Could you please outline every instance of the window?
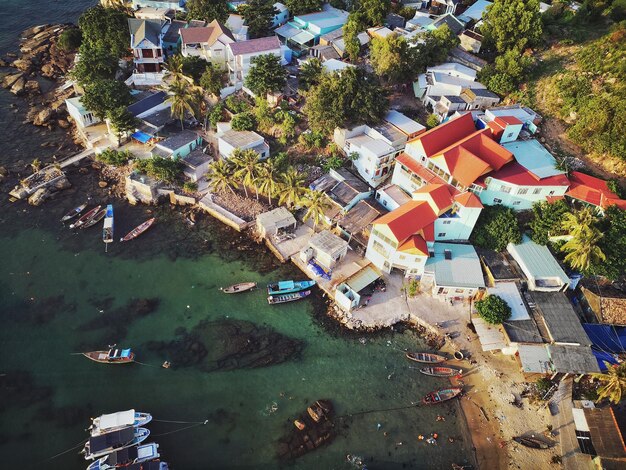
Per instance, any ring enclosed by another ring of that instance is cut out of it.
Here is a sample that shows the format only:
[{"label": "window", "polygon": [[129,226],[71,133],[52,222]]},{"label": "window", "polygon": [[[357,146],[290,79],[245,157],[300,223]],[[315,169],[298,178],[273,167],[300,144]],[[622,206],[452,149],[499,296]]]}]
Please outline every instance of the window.
[{"label": "window", "polygon": [[507,194],[511,192],[511,188],[505,185],[501,185],[500,188],[500,192],[507,193]]},{"label": "window", "polygon": [[445,249],[444,252],[444,257],[446,260],[450,260],[452,259],[452,255],[451,250]]},{"label": "window", "polygon": [[382,201],[383,206],[387,207],[385,206],[387,206],[387,201],[385,200]]},{"label": "window", "polygon": [[445,237],[446,235],[446,233],[444,232],[442,233],[438,233],[438,237]]},{"label": "window", "polygon": [[507,133],[507,138],[512,138],[514,134],[515,133],[509,133],[508,135]]},{"label": "window", "polygon": [[397,243],[387,237],[379,231],[376,229],[372,229],[372,234],[379,238],[391,246],[395,249],[397,248]]},{"label": "window", "polygon": [[455,293],[460,294],[461,294],[465,291],[462,289],[457,289],[456,288]]},{"label": "window", "polygon": [[533,190],[533,194],[536,195],[540,194],[541,192],[541,188],[536,188]]},{"label": "window", "polygon": [[450,224],[451,222],[451,220],[445,220],[444,219],[443,224]]},{"label": "window", "polygon": [[517,193],[519,195],[523,195],[528,193],[528,188],[520,188]]},{"label": "window", "polygon": [[374,250],[385,257],[389,256],[388,255],[387,252],[382,244],[377,241],[374,241],[372,247]]},{"label": "window", "polygon": [[500,204],[502,203],[502,199],[496,198],[493,199],[494,204]]},{"label": "window", "polygon": [[428,256],[429,254],[429,258],[434,258],[435,254],[434,251],[429,251]]},{"label": "window", "polygon": [[519,201],[515,201],[514,200],[513,205],[516,206],[521,204],[521,201],[517,200]]},{"label": "window", "polygon": [[549,195],[554,195],[555,191],[551,191],[550,190]]},{"label": "window", "polygon": [[375,196],[375,197],[378,201],[379,199],[380,201],[381,195],[378,191]]},{"label": "window", "polygon": [[399,260],[405,260],[406,258],[406,256],[404,255],[400,255],[399,258]]}]

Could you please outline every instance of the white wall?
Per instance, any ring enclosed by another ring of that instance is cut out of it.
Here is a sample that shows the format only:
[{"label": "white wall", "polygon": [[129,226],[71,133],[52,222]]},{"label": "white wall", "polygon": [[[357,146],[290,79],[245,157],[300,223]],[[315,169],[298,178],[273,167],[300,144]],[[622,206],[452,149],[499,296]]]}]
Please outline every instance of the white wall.
[{"label": "white wall", "polygon": [[[477,194],[485,205],[493,205],[500,204],[515,210],[524,210],[531,209],[534,202],[541,201],[545,201],[547,196],[563,196],[568,188],[564,186],[518,186],[492,178],[489,182],[488,187],[481,192]],[[504,186],[511,189],[509,193],[503,192],[501,188]],[[522,191],[527,190],[526,194],[519,194],[520,190]]]}]

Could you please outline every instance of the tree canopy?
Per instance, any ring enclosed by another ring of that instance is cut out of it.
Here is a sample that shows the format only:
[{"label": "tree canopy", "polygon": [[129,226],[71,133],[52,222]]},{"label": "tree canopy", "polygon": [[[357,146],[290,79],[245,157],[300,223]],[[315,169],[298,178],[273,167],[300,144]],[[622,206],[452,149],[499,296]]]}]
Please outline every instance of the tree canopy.
[{"label": "tree canopy", "polygon": [[75,27],[71,27],[64,30],[60,36],[58,42],[59,47],[64,50],[69,51],[77,50],[80,46],[82,42],[82,35],[81,30]]},{"label": "tree canopy", "polygon": [[135,167],[140,171],[145,173],[155,179],[169,183],[175,182],[181,174],[182,170],[181,162],[176,159],[164,158],[156,156],[147,159],[137,160],[135,162]]},{"label": "tree canopy", "polygon": [[245,82],[246,87],[250,89],[255,94],[260,96],[272,92],[277,92],[282,91],[286,83],[287,71],[281,66],[281,58],[272,54],[264,54],[252,58],[251,61],[252,66],[249,71],[246,77]]},{"label": "tree canopy", "polygon": [[390,11],[391,5],[390,0],[358,0],[358,9],[365,15],[366,21],[368,26],[382,26],[386,18]]},{"label": "tree canopy", "polygon": [[515,212],[511,209],[499,205],[494,206],[485,206],[482,210],[471,236],[472,243],[481,247],[498,251],[503,251],[510,242],[516,244],[521,242],[521,234]]},{"label": "tree canopy", "polygon": [[317,58],[311,58],[302,64],[299,71],[299,89],[305,91],[309,90],[313,86],[319,84],[321,76],[324,72],[323,66],[321,60]]},{"label": "tree canopy", "polygon": [[376,78],[357,67],[351,67],[341,71],[328,74],[323,74],[319,84],[311,88],[307,94],[307,99],[304,111],[308,118],[310,127],[315,131],[329,134],[337,127],[345,127],[352,124],[365,122],[371,124],[379,122],[387,111],[388,103],[385,92]]},{"label": "tree canopy", "polygon": [[109,112],[121,107],[126,107],[132,103],[132,99],[129,88],[122,82],[116,80],[104,79],[98,79],[86,85],[84,89],[85,92],[81,100],[84,107],[94,113],[99,119],[104,120],[107,116]]},{"label": "tree canopy", "polygon": [[494,0],[493,4],[489,6],[483,15],[484,21],[481,30],[487,44],[493,45],[498,52],[504,52],[511,49],[523,50],[527,47],[535,46],[540,42],[542,34],[542,24],[538,0]]},{"label": "tree canopy", "polygon": [[255,129],[257,124],[254,114],[251,112],[243,112],[238,114],[234,115],[231,121],[231,126],[233,130],[240,131],[251,131]]},{"label": "tree canopy", "polygon": [[361,45],[357,35],[365,29],[367,20],[364,14],[359,10],[354,10],[349,15],[346,23],[343,28],[343,38],[345,46],[345,51],[349,59],[353,62],[357,60],[361,49]]},{"label": "tree canopy", "polygon": [[274,2],[267,0],[247,0],[246,4],[241,6],[239,10],[248,28],[248,34],[250,38],[256,38],[268,36],[271,30],[274,16],[278,14],[278,10],[274,7]]},{"label": "tree canopy", "polygon": [[201,87],[208,93],[219,97],[222,86],[223,78],[224,73],[211,63],[209,63],[206,67],[200,78],[199,82]]},{"label": "tree canopy", "polygon": [[83,86],[100,79],[114,79],[118,68],[118,58],[113,55],[109,50],[99,46],[92,48],[83,45],[80,49],[80,59],[73,68],[71,72],[72,77],[76,79],[79,84]]},{"label": "tree canopy", "polygon": [[323,4],[323,0],[284,0],[284,4],[289,10],[290,14],[294,16],[301,15],[313,12],[320,11]]},{"label": "tree canopy", "polygon": [[604,235],[600,241],[599,247],[607,257],[603,262],[597,263],[593,266],[592,271],[596,274],[604,276],[612,280],[617,280],[621,278],[626,278],[626,210],[621,209],[616,206],[610,206],[605,212],[604,217],[599,220],[598,225],[599,229]]},{"label": "tree canopy", "polygon": [[404,37],[397,34],[392,34],[384,38],[374,37],[371,42],[370,47],[370,58],[372,66],[376,74],[394,83],[400,83],[411,79],[416,73],[414,66],[414,48],[412,48]]},{"label": "tree canopy", "polygon": [[539,244],[548,245],[550,235],[557,235],[561,233],[561,225],[564,214],[569,212],[569,207],[564,200],[560,200],[553,203],[543,202],[535,202],[532,207],[533,217],[528,226],[532,232],[531,236],[532,240]]},{"label": "tree canopy", "polygon": [[137,126],[137,120],[133,114],[129,112],[127,108],[123,106],[116,108],[108,111],[107,116],[110,121],[111,126],[117,135],[118,139],[121,138],[122,134],[134,131]]},{"label": "tree canopy", "polygon": [[226,0],[187,0],[186,5],[188,19],[196,19],[210,22],[216,19],[221,22],[225,22],[227,20],[229,13],[228,6]]},{"label": "tree canopy", "polygon": [[505,300],[496,295],[489,295],[486,297],[476,302],[475,305],[476,309],[481,317],[488,323],[493,324],[500,324],[510,318],[512,312],[510,307]]},{"label": "tree canopy", "polygon": [[99,49],[108,51],[114,57],[119,58],[127,55],[130,47],[130,43],[127,20],[127,15],[121,10],[114,8],[105,8],[99,5],[97,5],[83,12],[78,21],[82,36],[82,44],[89,50]]}]

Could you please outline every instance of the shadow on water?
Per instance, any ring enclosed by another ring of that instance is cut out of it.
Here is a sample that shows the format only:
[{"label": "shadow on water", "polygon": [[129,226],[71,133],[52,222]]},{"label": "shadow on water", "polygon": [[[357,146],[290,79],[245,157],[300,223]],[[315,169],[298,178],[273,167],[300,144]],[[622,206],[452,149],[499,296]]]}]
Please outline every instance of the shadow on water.
[{"label": "shadow on water", "polygon": [[26,323],[32,325],[44,325],[49,323],[55,319],[60,314],[75,314],[77,307],[75,303],[66,303],[64,295],[59,295],[42,298],[21,299],[14,306],[10,306],[6,311],[6,318],[10,319],[18,323]]}]

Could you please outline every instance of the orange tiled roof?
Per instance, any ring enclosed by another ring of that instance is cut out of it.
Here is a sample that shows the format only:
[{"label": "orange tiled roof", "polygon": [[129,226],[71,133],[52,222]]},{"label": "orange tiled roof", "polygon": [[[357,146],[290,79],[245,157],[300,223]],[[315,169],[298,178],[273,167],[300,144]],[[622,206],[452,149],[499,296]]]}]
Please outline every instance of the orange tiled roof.
[{"label": "orange tiled roof", "polygon": [[[428,184],[430,183],[439,184],[448,184],[447,182],[427,168],[421,165],[406,153],[403,153],[396,158],[396,161],[402,164]],[[454,194],[458,194],[460,192],[455,188],[449,185],[449,191]]]},{"label": "orange tiled roof", "polygon": [[453,202],[449,189],[449,185],[443,184],[432,183],[424,186],[415,191],[413,194],[427,194],[438,209],[438,215],[439,215],[449,209]]},{"label": "orange tiled roof", "polygon": [[428,250],[426,242],[421,235],[413,235],[403,243],[399,246],[398,250],[404,252],[409,252],[415,254],[420,253],[424,255],[428,255]]},{"label": "orange tiled roof", "polygon": [[374,225],[386,225],[392,232],[398,243],[402,243],[411,236],[420,232],[425,226],[434,222],[437,218],[437,214],[435,214],[429,204],[423,201],[414,201],[412,200],[374,221]]},{"label": "orange tiled roof", "polygon": [[479,198],[473,193],[469,191],[467,191],[454,197],[455,201],[459,203],[462,206],[470,208],[482,208],[484,207],[481,202]]},{"label": "orange tiled roof", "polygon": [[508,125],[521,125],[524,123],[523,122],[514,116],[498,116],[494,121],[496,122],[503,127],[505,127]]},{"label": "orange tiled roof", "polygon": [[492,177],[496,179],[520,186],[563,186],[567,187],[571,184],[565,175],[560,174],[544,178],[539,178],[517,162],[512,162],[499,171],[484,175],[479,178],[475,183],[485,187],[484,181],[486,177]]},{"label": "orange tiled roof", "polygon": [[580,172],[573,172],[570,176],[571,185],[566,195],[573,198],[577,199],[602,208],[606,208],[611,205],[616,205],[622,209],[626,209],[626,200],[621,199],[613,192],[609,189],[606,181]]},{"label": "orange tiled roof", "polygon": [[476,130],[471,112],[449,121],[421,134],[409,142],[417,141],[421,142],[425,155],[429,157],[438,153],[443,149],[471,134]]}]

